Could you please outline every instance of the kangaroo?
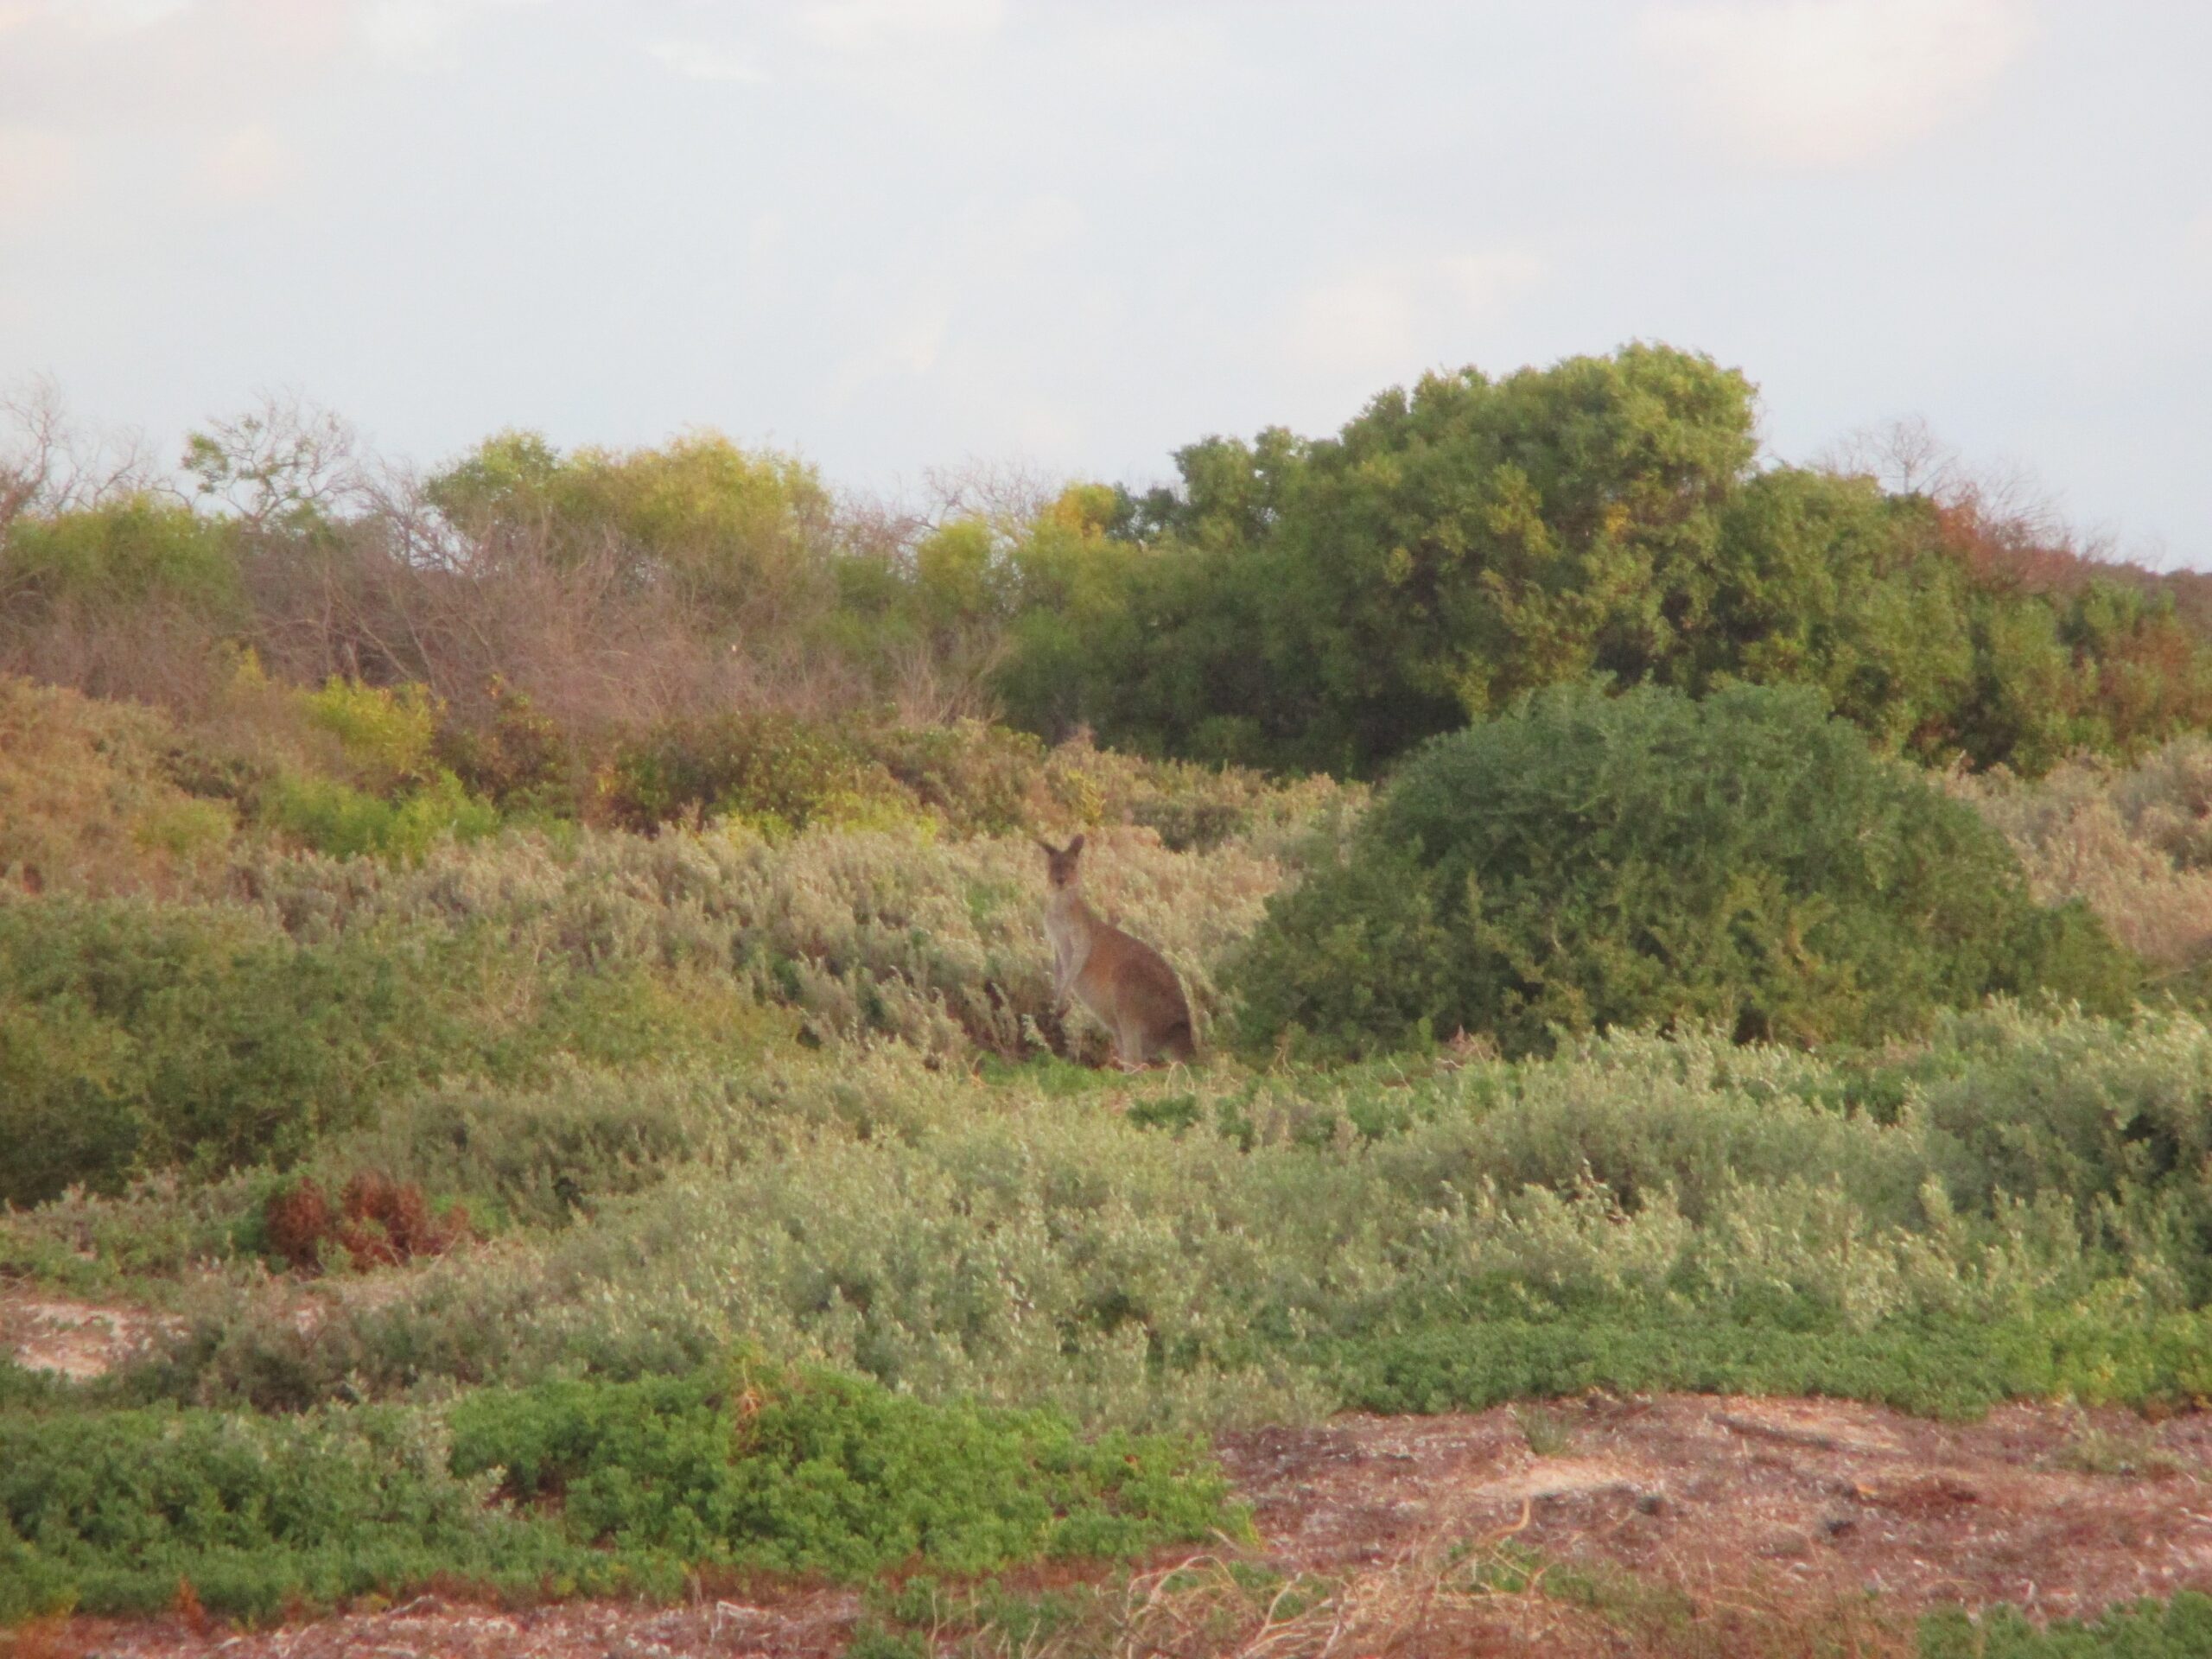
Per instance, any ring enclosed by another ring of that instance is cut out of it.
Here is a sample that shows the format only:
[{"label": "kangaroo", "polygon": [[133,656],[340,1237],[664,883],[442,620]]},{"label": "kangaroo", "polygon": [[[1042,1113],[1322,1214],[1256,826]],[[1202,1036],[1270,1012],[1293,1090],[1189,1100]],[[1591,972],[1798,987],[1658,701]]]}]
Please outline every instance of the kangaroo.
[{"label": "kangaroo", "polygon": [[1044,912],[1046,931],[1055,950],[1055,999],[1064,1007],[1071,994],[1106,1026],[1113,1042],[1116,1061],[1124,1070],[1139,1070],[1157,1055],[1187,1063],[1198,1058],[1191,1010],[1175,972],[1156,950],[1103,920],[1089,906],[1081,892],[1078,862],[1085,838],[1078,834],[1064,849],[1037,842],[1048,859],[1049,894]]}]

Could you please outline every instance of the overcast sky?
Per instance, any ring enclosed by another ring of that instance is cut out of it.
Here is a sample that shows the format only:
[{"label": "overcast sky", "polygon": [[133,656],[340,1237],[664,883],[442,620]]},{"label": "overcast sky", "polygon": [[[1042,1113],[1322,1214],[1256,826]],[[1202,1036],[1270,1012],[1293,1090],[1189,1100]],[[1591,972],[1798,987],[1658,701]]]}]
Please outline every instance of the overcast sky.
[{"label": "overcast sky", "polygon": [[432,463],[501,426],[537,427],[562,443],[651,443],[692,424],[800,450],[836,481],[882,490],[976,457],[1140,483],[1166,474],[1176,446],[1211,432],[1333,431],[1375,391],[1439,365],[1510,369],[1646,337],[1706,351],[1758,382],[1773,453],[1800,460],[1863,424],[1916,414],[1977,462],[2018,465],[2134,556],[2212,567],[2212,9],[2189,0],[1540,0],[1522,4],[1197,0],[0,0],[0,386],[47,373],[85,420],[141,427],[168,448],[194,421],[288,387],[346,415],[384,453]]}]

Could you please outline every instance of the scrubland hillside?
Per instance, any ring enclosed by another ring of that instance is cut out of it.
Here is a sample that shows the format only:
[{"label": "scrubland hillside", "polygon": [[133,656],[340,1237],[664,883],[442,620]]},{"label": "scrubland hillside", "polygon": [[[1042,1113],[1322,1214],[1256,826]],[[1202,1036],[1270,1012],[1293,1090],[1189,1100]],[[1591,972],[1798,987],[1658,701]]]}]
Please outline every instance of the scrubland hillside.
[{"label": "scrubland hillside", "polygon": [[[783,1583],[867,1586],[835,1631],[863,1651],[1323,1651],[1376,1590],[1271,1559],[1214,1449],[1331,1419],[1682,1392],[1835,1396],[1961,1421],[2014,1401],[2173,1415],[2212,1397],[2212,664],[2187,586],[2096,566],[1977,495],[1755,463],[1745,382],[1698,357],[1643,347],[1491,382],[1471,372],[1383,396],[1337,438],[1195,444],[1166,492],[965,481],[925,521],[840,500],[804,465],[702,436],[626,455],[504,435],[417,484],[362,466],[331,423],[255,417],[194,438],[195,504],[124,471],[87,488],[53,442],[18,446],[0,519],[0,1337],[28,1363],[66,1312],[117,1335],[72,1372],[0,1360],[0,1617],[62,1641],[69,1611],[270,1618],[461,1586],[518,1602]],[[1205,1063],[1125,1077],[1089,1016],[1055,1006],[1035,841],[1084,830],[1095,903],[1169,957],[1199,1014]],[[1422,1567],[1436,1586],[1669,1652],[1792,1651],[1784,1619],[1744,1634],[1712,1590],[1594,1580],[1491,1541]],[[2202,1651],[2202,1607],[2187,1596],[2048,1636],[2009,1613],[1874,1614],[1838,1652]],[[1525,1415],[1528,1454],[1565,1455],[1548,1416]],[[2113,1481],[2122,1429],[2076,1450]]]}]

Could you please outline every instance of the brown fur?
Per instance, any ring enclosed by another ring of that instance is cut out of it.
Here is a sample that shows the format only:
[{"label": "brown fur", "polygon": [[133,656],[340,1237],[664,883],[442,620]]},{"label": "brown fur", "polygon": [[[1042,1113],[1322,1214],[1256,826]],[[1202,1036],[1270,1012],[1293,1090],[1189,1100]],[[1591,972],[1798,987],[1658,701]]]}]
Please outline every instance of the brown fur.
[{"label": "brown fur", "polygon": [[1079,834],[1064,849],[1039,842],[1047,857],[1049,893],[1045,912],[1045,928],[1054,950],[1056,998],[1064,1007],[1071,995],[1101,1020],[1111,1036],[1116,1064],[1135,1070],[1159,1057],[1187,1063],[1197,1058],[1194,1027],[1187,1001],[1173,969],[1155,949],[1108,923],[1090,908],[1082,895],[1078,861],[1085,841]]}]

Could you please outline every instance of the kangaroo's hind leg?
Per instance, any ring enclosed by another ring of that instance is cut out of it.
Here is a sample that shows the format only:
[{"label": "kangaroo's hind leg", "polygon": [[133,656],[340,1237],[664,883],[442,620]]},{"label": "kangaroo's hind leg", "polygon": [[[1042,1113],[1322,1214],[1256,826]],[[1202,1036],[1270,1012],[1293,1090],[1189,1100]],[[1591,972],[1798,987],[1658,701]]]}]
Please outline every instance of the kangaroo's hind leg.
[{"label": "kangaroo's hind leg", "polygon": [[1113,1033],[1114,1064],[1125,1073],[1146,1070],[1149,1058],[1141,1021],[1131,1016],[1124,1016],[1117,1024]]}]

